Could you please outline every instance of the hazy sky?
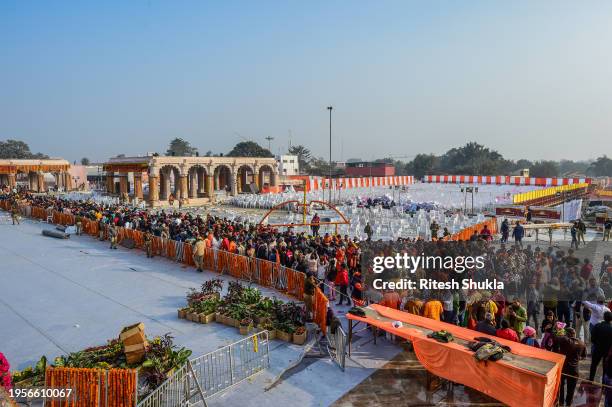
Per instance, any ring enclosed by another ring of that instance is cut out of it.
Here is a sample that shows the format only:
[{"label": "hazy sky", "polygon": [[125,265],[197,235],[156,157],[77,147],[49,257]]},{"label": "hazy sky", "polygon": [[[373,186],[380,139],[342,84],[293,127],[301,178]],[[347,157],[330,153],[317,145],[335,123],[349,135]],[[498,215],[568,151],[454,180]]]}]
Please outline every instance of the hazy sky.
[{"label": "hazy sky", "polygon": [[267,144],[263,137],[273,136],[272,152],[286,151],[291,132],[293,144],[304,144],[317,155],[328,156],[328,105],[333,105],[334,159],[411,156],[420,152],[440,153],[471,140],[488,145],[510,158],[549,159],[586,159],[612,152],[612,2],[608,1],[421,1],[215,1],[13,1],[0,1],[0,139],[15,138],[28,142],[33,150],[73,160],[85,156],[98,161],[120,153],[134,155],[151,151],[164,152],[171,137],[184,137],[202,151],[226,152],[244,138]]}]

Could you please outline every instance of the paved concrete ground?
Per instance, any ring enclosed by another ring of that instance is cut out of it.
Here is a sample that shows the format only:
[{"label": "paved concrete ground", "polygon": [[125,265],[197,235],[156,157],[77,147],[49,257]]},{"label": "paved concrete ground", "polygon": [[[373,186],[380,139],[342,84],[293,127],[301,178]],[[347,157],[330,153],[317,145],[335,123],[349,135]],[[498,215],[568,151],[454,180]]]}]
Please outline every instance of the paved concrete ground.
[{"label": "paved concrete ground", "polygon": [[[218,275],[212,272],[198,273],[193,269],[160,257],[150,260],[141,251],[122,248],[110,251],[106,242],[100,242],[88,236],[73,236],[66,241],[41,236],[41,230],[53,226],[27,220],[19,226],[0,223],[0,271],[2,291],[0,299],[0,348],[14,368],[23,368],[33,363],[43,354],[50,358],[99,344],[117,336],[122,327],[140,321],[145,323],[147,336],[153,336],[170,332],[175,338],[175,344],[193,349],[194,356],[209,352],[242,338],[236,329],[219,324],[203,325],[177,319],[177,309],[185,305],[185,295],[190,287],[199,287],[204,280]],[[285,365],[291,360],[295,360],[302,352],[301,347],[275,341],[273,356],[278,356],[277,366]],[[263,289],[264,294],[287,298],[272,291]]]},{"label": "paved concrete ground", "polygon": [[[107,242],[100,242],[88,236],[73,236],[66,241],[41,236],[41,230],[54,226],[25,219],[20,226],[12,226],[7,218],[0,213],[0,277],[2,292],[0,299],[0,349],[7,357],[13,369],[21,369],[33,364],[44,354],[49,358],[101,344],[106,340],[117,336],[122,327],[140,321],[145,322],[147,335],[152,336],[169,332],[175,336],[175,343],[193,350],[194,356],[209,352],[242,338],[235,329],[218,324],[201,325],[177,319],[177,309],[185,305],[185,294],[190,287],[198,287],[204,280],[218,275],[212,272],[198,273],[193,269],[163,258],[147,259],[143,252],[121,248],[110,251]],[[328,406],[395,356],[402,349],[392,344],[373,345],[368,336],[355,343],[354,361],[349,360],[344,374],[329,358],[306,358],[294,368],[286,372],[303,354],[303,347],[274,340],[271,347],[271,368],[247,381],[211,399],[209,405],[227,406],[248,405],[256,400],[263,405],[276,406],[291,404],[303,406]],[[279,295],[263,288],[265,295]]]}]

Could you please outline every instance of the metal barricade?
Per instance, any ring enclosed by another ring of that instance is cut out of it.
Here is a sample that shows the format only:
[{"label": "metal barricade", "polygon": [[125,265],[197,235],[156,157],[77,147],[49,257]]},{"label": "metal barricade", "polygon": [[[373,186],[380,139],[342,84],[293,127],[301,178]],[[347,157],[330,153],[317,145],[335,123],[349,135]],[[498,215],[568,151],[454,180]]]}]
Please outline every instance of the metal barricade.
[{"label": "metal barricade", "polygon": [[328,340],[327,349],[329,354],[333,361],[344,371],[345,367],[346,352],[347,344],[347,336],[343,329],[339,326],[334,333],[329,332],[327,336],[327,342]]},{"label": "metal barricade", "polygon": [[206,406],[206,399],[239,383],[268,368],[270,364],[268,331],[264,331],[252,335],[232,344],[191,360],[175,372],[166,381],[138,404],[139,407]]}]

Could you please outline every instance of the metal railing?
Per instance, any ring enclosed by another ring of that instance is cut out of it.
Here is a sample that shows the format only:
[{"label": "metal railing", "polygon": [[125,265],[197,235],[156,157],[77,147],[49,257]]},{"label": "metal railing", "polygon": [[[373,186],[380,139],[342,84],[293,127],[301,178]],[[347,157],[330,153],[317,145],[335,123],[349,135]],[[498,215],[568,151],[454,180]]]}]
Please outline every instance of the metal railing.
[{"label": "metal railing", "polygon": [[268,331],[262,331],[229,345],[191,360],[173,373],[168,379],[138,404],[138,407],[206,406],[206,399],[239,383],[268,368],[270,364]]},{"label": "metal railing", "polygon": [[328,343],[327,348],[329,354],[333,361],[344,371],[345,367],[346,352],[347,342],[347,336],[341,326],[338,326],[332,334],[331,329],[327,336]]}]

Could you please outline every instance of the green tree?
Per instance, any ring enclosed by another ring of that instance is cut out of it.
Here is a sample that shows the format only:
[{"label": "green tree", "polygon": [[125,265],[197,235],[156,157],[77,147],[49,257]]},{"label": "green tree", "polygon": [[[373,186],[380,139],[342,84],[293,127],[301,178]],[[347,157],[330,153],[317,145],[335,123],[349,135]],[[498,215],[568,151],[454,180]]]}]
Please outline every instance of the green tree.
[{"label": "green tree", "polygon": [[300,171],[304,172],[308,172],[309,165],[312,158],[311,153],[309,149],[301,145],[296,145],[290,147],[288,151],[290,155],[295,155],[298,157],[298,161],[300,169]]},{"label": "green tree", "polygon": [[513,166],[511,162],[504,159],[502,155],[497,152],[475,142],[469,142],[464,146],[447,151],[440,159],[440,169],[444,172],[450,174],[462,174],[469,175],[494,174],[507,172],[511,170]]},{"label": "green tree", "polygon": [[87,166],[91,163],[90,162],[89,158],[85,157],[84,156],[81,160],[81,165]]},{"label": "green tree", "polygon": [[251,141],[245,141],[237,143],[234,147],[227,155],[233,157],[274,157],[272,153],[255,142]]},{"label": "green tree", "polygon": [[41,153],[32,153],[28,144],[22,141],[10,139],[5,140],[7,141],[0,141],[0,159],[45,159],[50,157]]},{"label": "green tree", "polygon": [[544,177],[542,178],[557,177],[559,174],[559,164],[555,161],[551,161],[543,160],[534,162],[530,168],[530,176],[535,177]]},{"label": "green tree", "polygon": [[175,138],[170,141],[169,147],[165,154],[168,156],[194,156],[197,152],[197,148],[191,146],[189,142],[181,138]]},{"label": "green tree", "polygon": [[587,174],[594,176],[612,176],[612,160],[605,155],[599,157],[589,166],[587,170]]},{"label": "green tree", "polygon": [[417,178],[421,178],[425,175],[430,174],[437,172],[437,167],[439,159],[433,154],[417,154],[412,161],[405,166],[406,172],[413,175]]}]

